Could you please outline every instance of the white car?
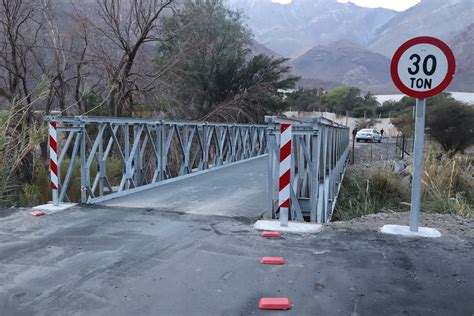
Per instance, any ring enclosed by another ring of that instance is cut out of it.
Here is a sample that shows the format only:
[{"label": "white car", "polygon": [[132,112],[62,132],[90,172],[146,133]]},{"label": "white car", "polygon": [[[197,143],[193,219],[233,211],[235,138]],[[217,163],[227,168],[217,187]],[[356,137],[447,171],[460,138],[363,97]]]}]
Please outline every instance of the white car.
[{"label": "white car", "polygon": [[376,142],[380,143],[382,139],[382,135],[375,129],[363,129],[359,131],[358,131],[356,135],[356,141],[358,142],[363,141],[368,142],[366,141]]}]

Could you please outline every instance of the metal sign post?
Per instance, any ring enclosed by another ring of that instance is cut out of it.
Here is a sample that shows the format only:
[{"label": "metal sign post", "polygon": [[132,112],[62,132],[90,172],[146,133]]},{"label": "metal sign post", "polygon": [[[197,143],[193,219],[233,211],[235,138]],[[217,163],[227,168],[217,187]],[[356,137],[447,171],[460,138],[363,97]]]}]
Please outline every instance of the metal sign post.
[{"label": "metal sign post", "polygon": [[412,182],[411,198],[410,221],[410,231],[414,232],[418,232],[419,222],[419,217],[421,198],[421,190],[423,171],[423,160],[424,138],[426,103],[426,99],[416,99],[416,108],[415,131],[414,158],[414,170]]},{"label": "metal sign post", "polygon": [[[413,167],[410,216],[410,226],[386,225],[382,228],[382,232],[391,234],[412,235],[430,237],[439,237],[440,233],[435,229],[424,227],[419,227],[419,217],[421,200],[423,169],[424,132],[425,124],[426,99],[442,92],[448,87],[453,78],[455,71],[455,60],[454,55],[448,45],[436,38],[424,36],[411,39],[400,46],[393,56],[390,69],[393,82],[401,92],[416,99],[415,128],[415,137]],[[404,149],[402,147],[402,159]]]}]

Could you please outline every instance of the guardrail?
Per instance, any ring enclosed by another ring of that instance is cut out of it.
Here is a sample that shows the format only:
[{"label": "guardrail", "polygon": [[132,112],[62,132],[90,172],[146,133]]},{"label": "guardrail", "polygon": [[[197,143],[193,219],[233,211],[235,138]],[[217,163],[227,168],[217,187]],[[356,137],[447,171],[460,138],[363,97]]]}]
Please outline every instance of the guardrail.
[{"label": "guardrail", "polygon": [[279,153],[280,131],[279,124],[284,123],[292,123],[292,149],[290,191],[290,219],[301,221],[307,219],[312,222],[325,223],[330,221],[341,185],[349,157],[349,128],[345,126],[321,117],[308,122],[293,121],[276,117],[266,117],[266,121],[269,125],[267,133],[269,152],[268,179],[268,204],[267,217],[275,218],[279,217]]},{"label": "guardrail", "polygon": [[[203,122],[129,119],[125,118],[83,117],[62,117],[48,116],[45,120],[57,123],[58,158],[57,162],[59,202],[70,201],[68,194],[74,170],[79,162],[81,188],[80,203],[94,203],[128,194],[143,189],[154,187],[160,182],[174,177],[183,176],[265,154],[267,150],[266,125],[223,124]],[[112,175],[107,166],[112,158],[120,165],[119,174]],[[61,174],[63,164],[65,172]]]}]

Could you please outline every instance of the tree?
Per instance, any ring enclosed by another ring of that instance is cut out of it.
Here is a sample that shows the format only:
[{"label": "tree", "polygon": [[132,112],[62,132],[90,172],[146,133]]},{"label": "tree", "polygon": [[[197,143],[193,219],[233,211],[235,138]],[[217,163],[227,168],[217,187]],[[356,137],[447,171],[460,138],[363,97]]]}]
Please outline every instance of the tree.
[{"label": "tree", "polygon": [[251,41],[251,33],[243,24],[239,13],[226,8],[222,0],[196,0],[185,2],[184,7],[174,15],[167,18],[164,23],[164,32],[171,35],[158,49],[156,64],[161,69],[167,64],[174,63],[163,76],[162,85],[170,89],[172,105],[163,109],[171,116],[192,119],[254,121],[263,119],[263,114],[278,111],[283,100],[278,90],[292,88],[297,78],[289,75],[290,69],[286,64],[286,59],[275,59],[263,55],[251,56],[249,48]]},{"label": "tree", "polygon": [[41,19],[37,18],[38,12],[35,1],[27,0],[2,0],[0,4],[0,96],[12,104],[14,100],[21,100],[27,111],[30,110],[28,106],[32,101],[32,92],[39,81],[35,74],[35,52],[39,35],[42,29]]},{"label": "tree", "polygon": [[411,111],[407,112],[405,112],[396,116],[396,117],[392,118],[391,121],[398,131],[402,133],[403,135],[408,136],[412,136],[414,133],[414,121],[413,116]]},{"label": "tree", "polygon": [[234,74],[230,75],[236,78],[229,81],[234,83],[229,85],[229,94],[210,112],[201,119],[216,119],[222,121],[255,122],[262,122],[265,114],[273,114],[278,113],[284,110],[286,106],[284,100],[283,91],[293,88],[299,77],[289,76],[290,68],[287,64],[288,59],[284,58],[279,58],[275,59],[266,55],[256,55],[246,64]]},{"label": "tree", "polygon": [[[392,119],[391,121],[401,133],[407,136],[412,136],[414,133],[414,113],[416,101],[413,97],[404,96],[400,101],[388,101],[384,103],[385,110],[392,109],[391,114]],[[427,113],[429,114],[430,109],[434,106],[447,103],[448,104],[457,102],[451,95],[450,93],[441,93],[437,95],[426,100]]]},{"label": "tree", "polygon": [[435,104],[430,107],[427,114],[427,120],[426,124],[429,134],[440,143],[444,150],[452,156],[459,152],[463,152],[465,149],[474,144],[474,108],[461,102],[451,99],[441,99],[434,100]]},{"label": "tree", "polygon": [[373,116],[377,107],[379,105],[377,101],[371,93],[361,96],[361,91],[359,88],[342,86],[343,87],[337,87],[332,90],[321,97],[321,105],[336,113],[348,111],[355,117]]},{"label": "tree", "polygon": [[[407,109],[414,105],[412,104],[405,104],[404,102],[400,101],[389,100],[384,102],[382,106],[378,107],[376,110],[376,114],[383,117],[393,117],[398,115],[403,112]],[[402,100],[407,99],[409,98],[407,97],[403,97]]]},{"label": "tree", "polygon": [[368,128],[372,128],[378,123],[380,123],[380,121],[374,118],[364,119],[366,118],[361,118],[356,121],[356,128],[359,130]]},{"label": "tree", "polygon": [[134,97],[138,94],[150,88],[150,82],[154,81],[155,73],[149,73],[149,64],[137,70],[137,59],[147,59],[139,53],[148,45],[158,42],[163,36],[160,32],[161,17],[172,10],[172,4],[175,0],[96,0],[100,22],[96,23],[89,18],[89,22],[94,31],[94,46],[100,66],[106,74],[108,82],[106,96],[110,111],[110,115],[116,116],[131,115],[133,111]]},{"label": "tree", "polygon": [[288,95],[286,101],[289,107],[296,109],[299,111],[317,111],[321,105],[320,100],[320,93],[319,89],[298,89]]}]

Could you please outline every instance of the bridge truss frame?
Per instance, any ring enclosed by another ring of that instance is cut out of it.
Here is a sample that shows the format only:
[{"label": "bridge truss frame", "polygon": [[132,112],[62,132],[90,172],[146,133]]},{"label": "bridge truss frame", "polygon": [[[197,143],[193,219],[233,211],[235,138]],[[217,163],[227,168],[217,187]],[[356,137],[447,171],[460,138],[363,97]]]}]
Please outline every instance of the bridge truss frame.
[{"label": "bridge truss frame", "polygon": [[340,190],[349,158],[350,146],[349,128],[345,126],[322,117],[316,118],[309,122],[293,121],[272,116],[268,116],[264,119],[269,125],[267,133],[269,157],[268,164],[268,194],[267,198],[268,208],[265,217],[277,218],[279,214],[278,202],[279,172],[280,123],[291,123],[293,136],[292,145],[291,175],[290,190],[290,219],[300,221],[307,219],[311,222],[326,223],[330,221],[336,205],[336,200]]},{"label": "bridge truss frame", "polygon": [[[228,124],[185,121],[151,120],[122,118],[88,117],[83,116],[69,117],[48,116],[45,120],[58,123],[58,158],[59,202],[72,201],[69,197],[71,180],[78,162],[80,169],[80,203],[96,203],[157,186],[164,181],[169,181],[173,178],[205,172],[206,170],[267,154],[266,125],[246,124]],[[107,169],[113,155],[121,165],[119,174],[113,175]]]}]

